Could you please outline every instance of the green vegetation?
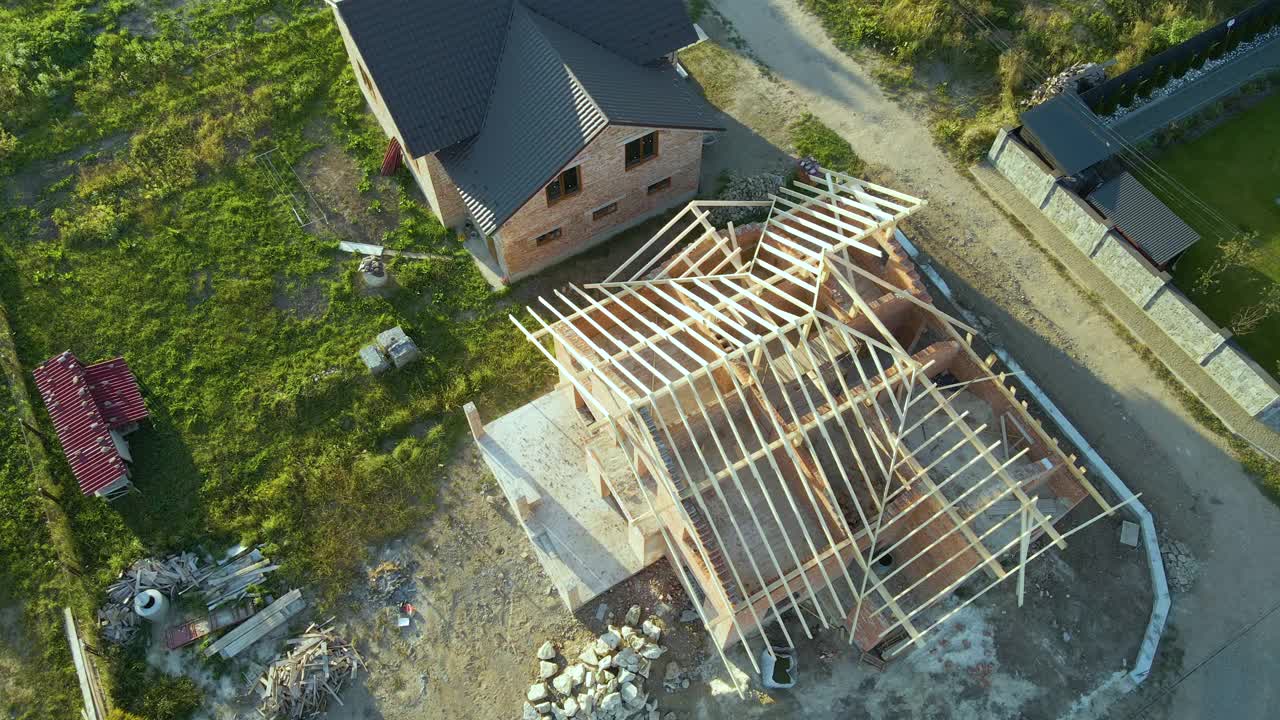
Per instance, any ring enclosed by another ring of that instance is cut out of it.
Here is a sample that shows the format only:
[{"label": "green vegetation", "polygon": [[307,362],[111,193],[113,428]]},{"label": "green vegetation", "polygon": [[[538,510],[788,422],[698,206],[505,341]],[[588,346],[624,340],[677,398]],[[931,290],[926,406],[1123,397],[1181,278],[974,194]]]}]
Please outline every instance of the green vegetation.
[{"label": "green vegetation", "polygon": [[[1274,129],[1280,126],[1280,95],[1275,95],[1193,140],[1174,145],[1160,156],[1157,164],[1215,210],[1252,235],[1250,244],[1254,251],[1244,253],[1243,262],[1216,274],[1217,283],[1202,283],[1201,278],[1213,272],[1231,238],[1199,208],[1180,196],[1162,195],[1162,199],[1201,234],[1203,238],[1176,262],[1174,280],[1213,321],[1236,331],[1238,341],[1261,366],[1274,373],[1280,360],[1280,307],[1270,295],[1280,282],[1280,187],[1274,182],[1280,171],[1280,143],[1274,138]],[[1241,326],[1242,317],[1252,309],[1263,310],[1269,305],[1271,312],[1252,328]],[[1230,167],[1229,183],[1218,170]]]},{"label": "green vegetation", "polygon": [[855,152],[849,142],[823,123],[811,113],[806,112],[790,126],[791,138],[797,155],[801,157],[813,157],[823,167],[861,177],[866,168],[863,161]]},{"label": "green vegetation", "polygon": [[[113,504],[79,496],[40,406],[37,424],[49,441],[55,502],[42,509],[13,412],[0,419],[0,583],[22,607],[39,657],[24,682],[40,703],[17,717],[72,717],[77,698],[56,613],[67,603],[88,614],[103,583],[141,554],[253,541],[282,564],[280,582],[307,587],[323,607],[338,605],[369,545],[406,531],[431,511],[435,487],[463,427],[458,409],[471,398],[489,414],[521,403],[551,380],[455,239],[424,211],[408,179],[371,182],[355,202],[389,228],[382,243],[437,253],[439,260],[392,262],[397,290],[373,295],[360,289],[354,257],[337,252],[338,234],[324,224],[301,229],[254,155],[274,148],[282,162],[325,161],[352,168],[357,180],[375,175],[386,143],[363,102],[327,6],[303,0],[205,0],[174,9],[162,1],[25,0],[0,9],[0,104],[0,167],[5,177],[0,217],[0,297],[10,320],[28,394],[32,366],[69,347],[88,362],[124,354],[143,384],[153,419],[131,438],[138,493]],[[193,687],[157,685],[128,650],[114,654],[108,679],[120,706],[149,720],[184,717],[194,702]],[[424,360],[383,380],[369,377],[354,355],[377,331],[402,324],[423,350]],[[60,532],[83,560],[85,590],[73,589],[58,570]]]},{"label": "green vegetation", "polygon": [[945,79],[933,96],[934,130],[940,144],[959,161],[972,162],[988,148],[999,126],[1013,124],[1019,109],[1017,102],[1043,78],[1078,62],[1118,60],[1113,72],[1123,71],[1211,26],[1229,13],[1253,4],[1248,0],[1104,0],[1100,3],[1066,0],[1033,3],[1022,0],[803,0],[803,5],[819,18],[837,45],[847,51],[871,48],[899,71],[877,73],[897,88],[905,81],[919,82],[920,75],[937,76],[939,62],[945,65]]}]

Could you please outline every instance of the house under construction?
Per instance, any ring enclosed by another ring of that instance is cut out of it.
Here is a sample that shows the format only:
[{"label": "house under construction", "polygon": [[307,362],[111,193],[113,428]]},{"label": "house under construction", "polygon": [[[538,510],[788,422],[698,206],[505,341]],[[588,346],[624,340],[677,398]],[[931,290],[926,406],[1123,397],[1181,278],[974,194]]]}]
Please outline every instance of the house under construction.
[{"label": "house under construction", "polygon": [[[761,204],[694,201],[605,281],[555,292],[512,320],[559,370],[560,386],[545,397],[486,425],[469,406],[471,430],[566,603],[573,609],[661,557],[668,559],[721,649],[740,641],[754,664],[762,648],[795,641],[819,628],[837,628],[862,650],[888,659],[910,646],[956,611],[1004,580],[1012,580],[1021,601],[1025,564],[1113,509],[1016,396],[1016,389],[971,347],[975,330],[936,308],[902,245],[896,225],[925,204],[918,198],[825,169],[794,182]],[[763,225],[713,227],[708,212],[724,204],[759,204],[770,212]],[[944,601],[963,583],[971,583],[964,603]],[[1071,530],[1057,522],[1084,503]]]}]

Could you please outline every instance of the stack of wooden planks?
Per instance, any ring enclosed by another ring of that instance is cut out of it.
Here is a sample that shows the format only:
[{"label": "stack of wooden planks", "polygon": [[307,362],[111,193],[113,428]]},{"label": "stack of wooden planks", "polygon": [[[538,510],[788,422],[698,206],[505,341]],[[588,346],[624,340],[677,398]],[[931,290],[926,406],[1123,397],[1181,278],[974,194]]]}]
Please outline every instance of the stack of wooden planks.
[{"label": "stack of wooden planks", "polygon": [[226,659],[230,659],[268,634],[285,623],[305,606],[300,590],[294,589],[208,646],[204,651],[205,657],[211,657],[215,654],[219,654]]},{"label": "stack of wooden planks", "polygon": [[249,596],[251,587],[260,583],[266,574],[278,568],[262,555],[259,549],[255,548],[250,551],[241,554],[224,564],[216,568],[201,580],[200,585],[207,602],[207,607],[211,611],[224,604],[242,600]]},{"label": "stack of wooden planks", "polygon": [[140,621],[134,612],[133,603],[136,595],[148,589],[157,589],[172,597],[175,593],[194,586],[203,575],[196,555],[184,552],[166,559],[144,558],[135,562],[120,575],[119,579],[106,589],[107,602],[97,613],[101,635],[111,642],[120,643],[127,642],[137,630]]},{"label": "stack of wooden planks", "polygon": [[292,648],[286,656],[273,662],[259,680],[261,702],[259,713],[268,720],[310,718],[323,713],[330,698],[342,705],[339,694],[348,681],[353,680],[364,663],[354,646],[325,627],[312,624],[301,636],[287,641]]}]

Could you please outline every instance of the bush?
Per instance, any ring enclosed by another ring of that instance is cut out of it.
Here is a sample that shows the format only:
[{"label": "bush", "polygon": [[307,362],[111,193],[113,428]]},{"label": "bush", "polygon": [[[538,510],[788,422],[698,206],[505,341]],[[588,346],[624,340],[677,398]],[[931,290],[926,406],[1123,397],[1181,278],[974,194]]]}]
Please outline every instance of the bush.
[{"label": "bush", "polygon": [[825,168],[857,176],[862,174],[866,169],[864,161],[858,156],[848,142],[811,113],[805,113],[802,117],[795,121],[790,128],[792,142],[798,155],[812,157]]}]

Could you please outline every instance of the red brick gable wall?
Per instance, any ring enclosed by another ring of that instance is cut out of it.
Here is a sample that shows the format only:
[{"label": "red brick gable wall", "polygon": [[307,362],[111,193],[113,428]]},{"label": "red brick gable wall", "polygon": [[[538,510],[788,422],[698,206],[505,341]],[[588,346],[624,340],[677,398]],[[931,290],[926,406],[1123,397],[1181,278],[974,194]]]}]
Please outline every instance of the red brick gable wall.
[{"label": "red brick gable wall", "polygon": [[[625,228],[691,198],[697,191],[700,171],[703,131],[659,129],[659,155],[629,170],[624,164],[624,146],[627,141],[644,134],[644,129],[610,125],[565,167],[579,166],[582,189],[579,193],[549,205],[544,191],[540,190],[497,230],[494,236],[500,263],[508,279],[513,281],[556,263],[605,240]],[[540,246],[535,243],[537,237],[557,228],[561,230],[559,238]],[[595,210],[617,201],[617,211],[597,220],[592,218]],[[651,195],[646,192],[649,185],[671,178],[670,187]]]}]

